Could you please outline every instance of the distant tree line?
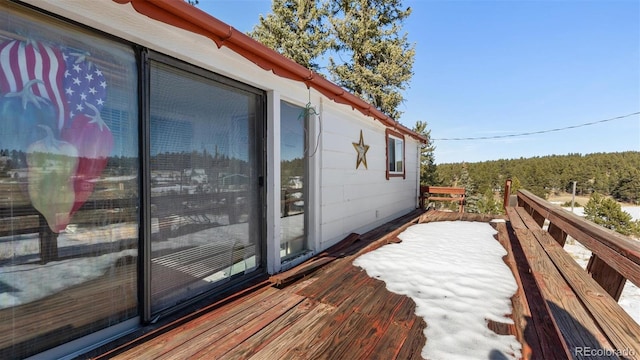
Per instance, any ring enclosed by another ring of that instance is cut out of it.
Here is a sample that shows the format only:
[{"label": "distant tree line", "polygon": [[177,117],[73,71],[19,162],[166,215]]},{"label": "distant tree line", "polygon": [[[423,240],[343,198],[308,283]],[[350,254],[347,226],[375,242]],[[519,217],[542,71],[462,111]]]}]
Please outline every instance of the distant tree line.
[{"label": "distant tree line", "polygon": [[588,196],[595,192],[625,203],[640,204],[640,151],[627,151],[629,152],[556,155],[539,157],[489,161],[473,163],[461,163],[437,164],[435,182],[445,186],[460,186],[469,189],[471,193],[466,196],[482,196],[486,194],[501,192],[506,179],[511,178],[513,182],[513,190],[524,188],[543,198],[553,194],[572,191],[573,182],[576,182],[576,194]]}]

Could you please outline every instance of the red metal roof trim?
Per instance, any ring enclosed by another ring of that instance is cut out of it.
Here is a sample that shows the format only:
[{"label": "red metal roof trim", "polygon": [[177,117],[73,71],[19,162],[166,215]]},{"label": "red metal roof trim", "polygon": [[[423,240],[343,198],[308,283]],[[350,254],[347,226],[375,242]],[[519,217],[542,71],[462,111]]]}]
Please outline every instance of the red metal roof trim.
[{"label": "red metal roof trim", "polygon": [[287,58],[227,24],[181,0],[112,0],[117,3],[124,4],[130,3],[137,12],[154,19],[207,37],[213,40],[219,48],[225,46],[264,69],[282,77],[303,82],[307,86],[315,89],[335,102],[348,105],[364,114],[380,121],[387,126],[426,143],[426,138],[405,127],[360,98],[346,91],[339,86],[327,80],[322,76]]}]

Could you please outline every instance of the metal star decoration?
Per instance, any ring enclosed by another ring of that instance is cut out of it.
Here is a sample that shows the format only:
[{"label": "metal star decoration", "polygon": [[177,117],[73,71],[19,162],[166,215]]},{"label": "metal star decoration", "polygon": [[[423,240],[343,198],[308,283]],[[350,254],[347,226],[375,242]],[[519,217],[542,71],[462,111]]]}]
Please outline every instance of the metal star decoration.
[{"label": "metal star decoration", "polygon": [[362,163],[366,169],[368,169],[366,157],[366,154],[369,148],[369,145],[365,145],[364,143],[362,129],[360,132],[360,138],[358,143],[352,143],[357,153],[356,168],[357,169],[358,169],[360,164]]}]

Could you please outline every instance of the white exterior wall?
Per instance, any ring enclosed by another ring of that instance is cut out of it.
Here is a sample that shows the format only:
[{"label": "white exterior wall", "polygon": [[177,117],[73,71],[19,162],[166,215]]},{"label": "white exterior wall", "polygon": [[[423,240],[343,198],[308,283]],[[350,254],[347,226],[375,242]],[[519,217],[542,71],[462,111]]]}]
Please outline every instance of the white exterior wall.
[{"label": "white exterior wall", "polygon": [[[310,125],[310,148],[314,149],[319,138],[318,150],[310,160],[309,199],[309,229],[310,247],[317,253],[334,244],[352,232],[364,232],[416,208],[419,182],[417,141],[405,135],[405,160],[406,178],[396,177],[386,179],[386,151],[385,126],[378,121],[364,115],[348,106],[335,103],[314,90],[310,90],[301,82],[286,79],[264,70],[226,47],[218,48],[211,39],[156,21],[136,12],[130,4],[121,5],[109,0],[23,0],[27,3],[118,37],[263,90],[267,92],[267,205],[267,260],[267,271],[272,274],[283,269],[279,259],[280,203],[279,175],[280,171],[279,105],[281,99],[304,108],[309,102],[319,114]],[[362,165],[356,170],[356,153],[352,143],[359,141],[360,130],[369,149],[366,155],[368,169]]]},{"label": "white exterior wall", "polygon": [[[353,232],[363,233],[393,218],[403,215],[416,208],[418,191],[417,150],[418,142],[411,138],[405,136],[405,158],[406,178],[396,177],[386,178],[386,127],[379,122],[342,106],[333,106],[329,109],[325,106],[322,138],[323,150],[321,166],[320,186],[321,208],[320,220],[322,231],[321,248],[327,248]],[[356,153],[352,143],[359,142],[360,130],[362,130],[364,144],[369,146],[366,156],[368,168],[361,165],[356,169]]]}]

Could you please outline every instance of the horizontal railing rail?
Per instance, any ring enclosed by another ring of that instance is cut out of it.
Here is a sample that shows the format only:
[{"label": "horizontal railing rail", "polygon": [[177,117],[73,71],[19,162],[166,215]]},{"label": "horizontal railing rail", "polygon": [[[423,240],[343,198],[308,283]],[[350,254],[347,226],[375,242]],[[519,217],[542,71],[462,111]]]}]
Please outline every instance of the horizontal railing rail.
[{"label": "horizontal railing rail", "polygon": [[618,300],[627,279],[636,285],[640,287],[640,242],[591,222],[557,205],[552,204],[526,190],[519,190],[517,194],[518,206],[523,207],[542,229],[548,223],[547,232],[563,247],[568,235],[592,252],[592,256],[588,263],[586,270],[614,299]]},{"label": "horizontal railing rail", "polygon": [[[434,201],[457,202],[459,206],[459,211],[460,213],[464,212],[464,207],[466,198],[465,197],[466,192],[465,188],[453,187],[425,186],[424,185],[420,187],[420,205],[423,210],[427,206],[429,202]],[[448,196],[433,196],[435,195],[450,195]]]}]

